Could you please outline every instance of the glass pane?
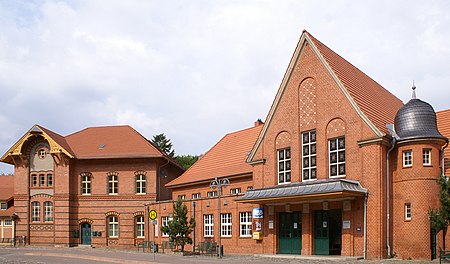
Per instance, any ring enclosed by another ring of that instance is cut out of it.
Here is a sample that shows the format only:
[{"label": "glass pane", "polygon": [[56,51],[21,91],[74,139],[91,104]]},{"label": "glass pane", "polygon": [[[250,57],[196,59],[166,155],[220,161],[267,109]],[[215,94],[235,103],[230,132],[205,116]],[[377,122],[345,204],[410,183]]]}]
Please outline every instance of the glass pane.
[{"label": "glass pane", "polygon": [[279,183],[283,183],[284,181],[284,174],[283,173],[279,173]]},{"label": "glass pane", "polygon": [[316,142],[316,132],[315,131],[311,131],[310,133],[311,135],[310,136],[311,142]]},{"label": "glass pane", "polygon": [[330,140],[330,150],[332,151],[336,150],[337,146],[336,145],[336,141],[334,140]]},{"label": "glass pane", "polygon": [[307,132],[305,133],[303,133],[303,143],[309,143],[309,133]]},{"label": "glass pane", "polygon": [[309,147],[307,146],[303,146],[303,155],[309,155]]},{"label": "glass pane", "polygon": [[337,165],[333,165],[331,166],[330,167],[330,176],[337,176]]},{"label": "glass pane", "polygon": [[316,179],[317,177],[316,173],[316,169],[314,168],[312,169],[311,170],[311,179]]},{"label": "glass pane", "polygon": [[336,163],[337,161],[337,153],[333,152],[335,153],[330,153],[330,163]]},{"label": "glass pane", "polygon": [[345,147],[345,138],[340,138],[338,139],[339,149],[344,149]]},{"label": "glass pane", "polygon": [[346,171],[345,173],[345,164],[340,164],[339,167],[339,175],[345,175]]},{"label": "glass pane", "polygon": [[290,149],[286,149],[285,151],[286,153],[285,152],[286,159],[290,159]]},{"label": "glass pane", "polygon": [[303,170],[303,180],[308,180],[309,178],[309,170],[307,169],[305,170]]},{"label": "glass pane", "polygon": [[284,158],[284,151],[283,150],[279,150],[279,160],[283,160]]},{"label": "glass pane", "polygon": [[310,149],[311,147],[311,152],[310,150],[311,154],[316,154],[316,144],[311,144]]},{"label": "glass pane", "polygon": [[304,168],[309,167],[309,157],[305,157],[304,159],[303,157],[303,166],[306,167]]},{"label": "glass pane", "polygon": [[339,151],[339,162],[344,162],[345,160],[345,150],[343,151]]},{"label": "glass pane", "polygon": [[291,168],[291,164],[289,160],[285,162],[287,163],[285,164],[286,166],[286,170],[290,170]]},{"label": "glass pane", "polygon": [[311,158],[311,167],[317,166],[316,165],[316,157],[314,156],[312,157]]},{"label": "glass pane", "polygon": [[286,172],[285,176],[286,174],[286,182],[290,182],[291,180],[291,173],[290,172]]},{"label": "glass pane", "polygon": [[282,171],[284,171],[284,162],[279,162],[279,169],[280,173]]}]

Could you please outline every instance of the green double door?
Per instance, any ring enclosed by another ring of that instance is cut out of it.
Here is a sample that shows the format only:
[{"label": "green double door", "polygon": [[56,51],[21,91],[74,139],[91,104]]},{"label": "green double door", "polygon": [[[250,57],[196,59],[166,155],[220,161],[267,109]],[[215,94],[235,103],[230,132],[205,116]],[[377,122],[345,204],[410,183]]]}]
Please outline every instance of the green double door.
[{"label": "green double door", "polygon": [[342,227],[342,212],[338,209],[339,210],[315,211],[314,214],[314,255],[341,255]]},{"label": "green double door", "polygon": [[83,223],[81,226],[81,244],[86,245],[91,245],[91,225],[87,223]]},{"label": "green double door", "polygon": [[290,213],[279,213],[279,231],[278,235],[279,243],[279,254],[301,254],[302,242],[302,221],[301,212],[294,212]]}]

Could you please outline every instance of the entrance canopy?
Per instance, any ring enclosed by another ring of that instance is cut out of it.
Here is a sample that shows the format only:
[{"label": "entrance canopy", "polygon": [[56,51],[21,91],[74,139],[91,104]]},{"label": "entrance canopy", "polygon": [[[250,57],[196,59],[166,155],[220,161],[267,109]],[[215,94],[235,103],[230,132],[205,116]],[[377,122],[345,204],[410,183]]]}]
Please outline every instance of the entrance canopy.
[{"label": "entrance canopy", "polygon": [[331,179],[329,180],[321,180],[306,182],[288,184],[265,188],[250,190],[245,193],[242,197],[236,199],[237,202],[246,203],[257,203],[261,204],[277,202],[292,201],[293,198],[297,201],[302,201],[328,199],[341,199],[351,197],[358,197],[363,196],[367,193],[367,189],[363,188],[359,182],[357,181],[342,179]]}]

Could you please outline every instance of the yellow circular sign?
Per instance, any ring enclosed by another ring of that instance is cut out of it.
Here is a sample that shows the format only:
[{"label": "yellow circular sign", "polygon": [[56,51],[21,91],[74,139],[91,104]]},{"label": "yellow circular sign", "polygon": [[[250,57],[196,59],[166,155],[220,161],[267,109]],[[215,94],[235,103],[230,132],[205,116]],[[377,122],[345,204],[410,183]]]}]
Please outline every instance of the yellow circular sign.
[{"label": "yellow circular sign", "polygon": [[150,210],[149,214],[149,218],[152,220],[156,220],[157,218],[157,214],[156,210],[152,209],[153,210]]}]

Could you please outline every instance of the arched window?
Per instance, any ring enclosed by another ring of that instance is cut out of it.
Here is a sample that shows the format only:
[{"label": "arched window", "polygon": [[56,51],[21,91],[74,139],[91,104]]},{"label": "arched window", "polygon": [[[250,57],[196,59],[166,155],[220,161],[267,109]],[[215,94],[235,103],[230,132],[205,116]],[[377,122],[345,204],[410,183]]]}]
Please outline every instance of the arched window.
[{"label": "arched window", "polygon": [[87,195],[91,194],[91,182],[92,174],[90,173],[82,173],[81,176],[81,194],[83,195]]},{"label": "arched window", "polygon": [[143,171],[139,171],[135,172],[135,178],[136,194],[145,194],[146,192],[146,173]]},{"label": "arched window", "polygon": [[115,172],[111,172],[109,173],[108,174],[108,178],[107,176],[108,182],[108,194],[110,195],[114,195],[118,194],[118,174]]},{"label": "arched window", "polygon": [[44,222],[52,222],[53,220],[53,203],[48,201],[46,202],[44,202]]},{"label": "arched window", "polygon": [[109,216],[108,219],[108,233],[110,238],[118,238],[119,236],[119,221],[117,216]]},{"label": "arched window", "polygon": [[35,201],[36,202],[32,202],[31,206],[32,210],[32,218],[31,216],[32,222],[39,222],[40,220],[40,206],[39,202]]},{"label": "arched window", "polygon": [[135,221],[136,224],[135,229],[136,238],[144,238],[145,236],[145,225],[144,216],[136,216]]}]

